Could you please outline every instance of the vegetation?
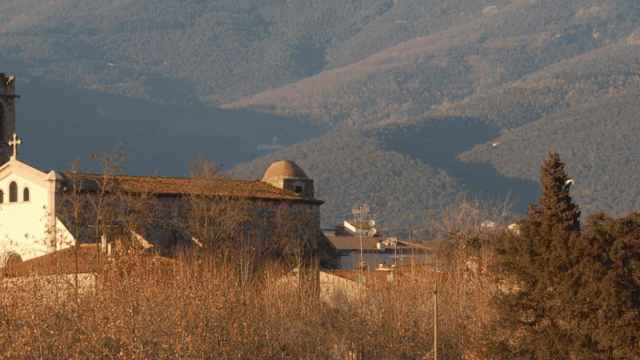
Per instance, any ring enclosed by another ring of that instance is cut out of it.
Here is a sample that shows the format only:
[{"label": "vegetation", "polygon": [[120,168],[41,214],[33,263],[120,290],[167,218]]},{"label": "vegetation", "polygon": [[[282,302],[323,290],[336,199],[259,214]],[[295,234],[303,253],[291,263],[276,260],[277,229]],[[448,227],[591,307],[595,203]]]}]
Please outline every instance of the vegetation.
[{"label": "vegetation", "polygon": [[592,216],[582,231],[580,225],[580,213],[569,195],[570,183],[557,153],[550,153],[542,168],[541,179],[543,191],[538,204],[531,206],[528,216],[519,222],[518,233],[505,234],[497,244],[495,269],[500,286],[495,295],[497,314],[487,350],[490,358],[513,359],[556,359],[560,358],[633,359],[640,355],[639,326],[640,322],[638,296],[640,290],[639,271],[640,253],[634,249],[638,246],[640,223],[636,214],[618,221],[602,215]]},{"label": "vegetation", "polygon": [[[428,355],[432,348],[433,306],[431,297],[434,281],[431,273],[420,270],[413,276],[405,276],[395,284],[363,290],[363,297],[336,307],[320,302],[318,296],[310,290],[299,289],[281,268],[264,269],[260,276],[247,283],[241,280],[233,268],[227,268],[207,257],[194,261],[185,256],[177,262],[162,266],[152,265],[137,255],[132,254],[115,259],[97,273],[95,287],[74,297],[73,285],[47,277],[10,287],[4,280],[0,300],[1,359],[56,357],[71,359],[80,358],[206,358],[214,355],[222,359],[256,357],[265,359],[300,358],[339,359],[347,357],[374,358],[420,358]],[[440,326],[439,353],[445,358],[459,358],[479,332],[472,323],[467,323],[475,308],[476,297],[485,296],[470,280],[464,289],[452,279],[439,282],[440,297],[449,300],[441,302],[439,317]],[[467,294],[463,303],[457,295],[463,291]]]},{"label": "vegetation", "polygon": [[217,104],[292,82],[336,65],[353,62],[391,45],[415,36],[443,29],[450,25],[464,21],[480,10],[485,0],[479,2],[431,0],[427,2],[415,0],[399,2],[384,0],[315,1],[303,4],[283,1],[232,0],[210,1],[186,0],[177,5],[170,0],[136,2],[120,1],[107,5],[99,1],[91,1],[80,4],[74,0],[65,0],[52,5],[31,0],[20,2],[12,1],[0,4],[0,45],[10,53],[12,59],[19,59],[31,64],[51,78],[81,83],[84,87],[95,88],[108,92],[172,102],[206,98]]},{"label": "vegetation", "polygon": [[[380,196],[372,202],[393,204],[380,211],[387,222],[418,225],[420,216],[402,220],[396,210],[406,206],[413,214],[444,207],[459,193],[485,195],[455,169],[424,153],[432,137],[412,148],[399,149],[396,138],[381,139],[380,132],[431,130],[433,122],[473,121],[496,130],[492,137],[477,136],[449,158],[464,157],[468,173],[479,169],[470,163],[493,165],[505,178],[497,177],[496,186],[526,201],[531,199],[529,180],[536,180],[535,167],[553,147],[568,160],[576,177],[575,198],[585,215],[604,211],[618,215],[638,208],[637,175],[632,171],[638,158],[635,121],[640,41],[640,12],[633,0],[569,1],[385,0],[313,1],[305,4],[288,1],[224,0],[214,1],[184,0],[178,6],[169,0],[108,3],[71,0],[44,3],[34,0],[0,4],[0,61],[32,82],[22,101],[24,118],[45,119],[24,127],[38,135],[33,144],[51,144],[49,139],[72,133],[80,140],[71,147],[56,144],[60,158],[46,159],[48,167],[63,166],[80,151],[112,148],[113,143],[124,142],[135,161],[134,171],[184,174],[183,163],[200,151],[229,168],[242,164],[232,172],[257,178],[266,159],[286,156],[317,164],[318,186],[325,201],[325,220],[340,218],[358,197],[360,183]],[[356,128],[367,143],[368,161],[361,161],[362,170],[354,171],[340,133]],[[270,143],[276,135],[287,149],[261,159],[257,146]],[[478,127],[470,126],[449,137],[450,142],[477,135]],[[412,163],[419,170],[399,171],[387,161],[399,157],[402,164]],[[282,117],[321,124],[322,130],[295,126]],[[52,88],[41,80],[58,80],[65,86]],[[46,101],[27,103],[33,92]],[[151,100],[132,106],[130,97]],[[202,105],[225,106],[228,110],[206,109]],[[236,109],[245,108],[271,114],[263,115]],[[117,93],[125,97],[86,96]],[[143,141],[151,128],[154,141]],[[162,164],[149,165],[151,155]],[[401,205],[397,197],[405,197],[410,203]],[[67,103],[70,111],[59,111]]]},{"label": "vegetation", "polygon": [[[116,187],[114,157],[102,157],[108,166],[98,185],[98,192],[85,203],[72,192],[67,200],[71,216],[80,215],[73,205],[82,206],[81,228],[109,231],[116,248],[111,254],[95,244],[56,252],[61,256],[51,263],[53,276],[28,276],[17,272],[24,263],[0,270],[0,359],[54,357],[65,358],[205,358],[214,355],[219,358],[306,358],[329,359],[358,358],[417,358],[428,356],[433,349],[433,300],[430,295],[437,280],[439,296],[448,300],[441,303],[436,317],[439,324],[438,349],[441,356],[456,358],[476,351],[482,324],[486,322],[485,307],[489,298],[486,278],[467,271],[463,256],[447,261],[449,273],[443,274],[424,267],[399,270],[390,283],[386,273],[370,274],[366,288],[354,285],[339,289],[344,280],[335,280],[339,291],[327,299],[318,288],[317,262],[300,261],[308,247],[298,235],[297,224],[308,229],[319,224],[300,223],[299,212],[278,212],[281,226],[266,234],[234,232],[238,223],[246,224],[249,205],[240,202],[237,208],[223,201],[219,210],[200,196],[185,199],[190,218],[183,225],[195,232],[203,246],[173,250],[170,258],[148,254],[126,234],[140,229],[151,209],[133,215],[130,210],[134,204],[118,200],[127,194]],[[264,236],[268,236],[268,244],[282,248],[282,256],[277,262],[258,261],[257,253]],[[204,184],[219,175],[209,163],[199,163],[193,167],[194,180]],[[114,223],[119,224],[119,235],[109,230]],[[222,211],[230,216],[216,222]],[[34,265],[32,275],[41,270]]]},{"label": "vegetation", "polygon": [[611,98],[604,98],[560,114],[545,117],[529,125],[504,133],[492,140],[497,146],[490,143],[476,147],[462,154],[461,158],[466,162],[486,163],[495,166],[499,172],[507,176],[535,180],[536,163],[542,161],[545,153],[551,148],[559,152],[567,162],[575,182],[572,188],[576,201],[586,215],[604,212],[619,215],[640,209],[638,182],[640,178],[634,169],[640,166],[640,149],[631,145],[640,141],[637,114],[640,109],[636,101],[638,92],[633,91],[628,94]]},{"label": "vegetation", "polygon": [[[378,138],[376,145],[386,151],[393,150],[428,167],[443,170],[448,177],[455,179],[456,193],[468,193],[480,197],[492,181],[485,181],[478,187],[468,181],[475,174],[484,172],[473,163],[492,165],[510,181],[497,175],[490,178],[503,189],[492,193],[501,197],[510,193],[526,201],[532,199],[531,186],[516,179],[536,180],[535,168],[550,148],[555,148],[569,160],[576,176],[575,197],[587,215],[603,211],[619,214],[638,208],[636,174],[631,170],[638,157],[636,149],[628,145],[636,142],[635,100],[638,94],[636,29],[638,25],[626,15],[636,8],[625,2],[610,3],[592,8],[582,1],[557,3],[545,2],[543,6],[516,4],[500,7],[491,20],[478,16],[471,22],[407,41],[383,50],[360,61],[325,71],[291,85],[261,93],[230,104],[231,107],[251,107],[280,114],[292,114],[310,116],[320,122],[375,130],[364,134]],[[450,124],[451,131],[441,135],[448,141],[438,144],[457,153],[444,153],[432,146],[435,121]],[[424,136],[423,142],[398,135],[398,128]],[[489,138],[480,126],[459,127],[460,122],[482,124],[495,130]],[[406,190],[417,196],[425,187],[411,185],[411,178],[405,178]],[[341,178],[343,183],[348,183],[347,175],[328,167],[332,178]],[[314,157],[338,158],[337,149],[328,147],[328,151]],[[380,180],[384,178],[378,167],[369,166],[370,173]],[[466,162],[466,169],[462,169],[454,160],[459,156]],[[429,205],[422,205],[412,211],[433,210]],[[411,147],[397,144],[407,140],[415,142]],[[394,203],[396,199],[390,194],[385,196],[387,202]],[[396,214],[385,213],[384,218],[397,218]],[[334,197],[330,193],[325,199],[333,203]],[[295,148],[312,147],[310,142]],[[454,198],[444,194],[448,204]],[[453,149],[448,144],[465,145]],[[329,142],[327,136],[317,141]]]},{"label": "vegetation", "polygon": [[346,218],[351,216],[351,209],[356,203],[366,202],[370,204],[374,215],[381,226],[393,231],[403,224],[420,223],[424,217],[426,209],[440,209],[455,199],[456,191],[456,181],[443,172],[414,160],[395,151],[385,150],[374,140],[357,131],[330,132],[331,133],[303,144],[295,145],[256,160],[232,170],[230,175],[241,178],[259,178],[271,162],[284,158],[296,161],[315,182],[316,197],[325,201],[321,208],[323,224],[331,226],[340,223]]},{"label": "vegetation", "polygon": [[[616,220],[603,214],[592,216],[581,226],[579,209],[571,200],[569,178],[557,153],[550,153],[541,168],[542,196],[516,228],[504,229],[512,221],[507,206],[464,200],[429,218],[432,238],[443,240],[431,265],[396,269],[391,280],[386,273],[367,273],[365,285],[331,297],[322,296],[327,287],[338,286],[345,280],[318,283],[316,265],[298,261],[306,244],[288,241],[297,230],[282,226],[270,239],[274,243],[292,245],[280,262],[264,262],[247,272],[247,251],[259,240],[226,233],[223,222],[199,232],[208,247],[174,252],[172,259],[150,256],[134,246],[127,250],[83,259],[92,261],[92,276],[77,275],[81,247],[74,248],[76,271],[67,276],[15,277],[19,264],[12,264],[0,272],[0,359],[56,357],[65,358],[205,358],[292,358],[340,359],[349,358],[429,358],[433,356],[434,320],[438,322],[438,353],[440,358],[541,359],[636,359],[640,353],[640,215],[634,214]],[[196,231],[217,215],[198,197],[189,199]],[[219,175],[209,163],[199,163],[194,168],[194,178],[200,182]],[[105,203],[104,211],[90,212],[90,216],[105,217],[114,187],[108,194],[98,195],[93,204]],[[129,231],[139,226],[121,211],[121,222]],[[432,293],[437,283],[438,310],[435,314]]]}]

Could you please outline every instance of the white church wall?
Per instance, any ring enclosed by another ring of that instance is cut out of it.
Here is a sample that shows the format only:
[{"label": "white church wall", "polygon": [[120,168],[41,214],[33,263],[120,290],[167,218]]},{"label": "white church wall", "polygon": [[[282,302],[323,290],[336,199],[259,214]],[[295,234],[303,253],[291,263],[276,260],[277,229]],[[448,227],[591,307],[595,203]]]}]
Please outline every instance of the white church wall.
[{"label": "white church wall", "polygon": [[56,218],[56,250],[60,250],[71,247],[75,245],[75,239],[71,233],[68,229],[59,218]]},{"label": "white church wall", "polygon": [[[0,207],[0,252],[15,252],[24,260],[44,255],[48,252],[47,240],[49,236],[48,221],[48,189],[45,181],[37,182],[15,173],[11,173],[0,181],[0,188],[4,194],[4,200]],[[9,187],[12,182],[16,182],[18,189],[18,201],[14,203],[9,202]],[[25,187],[29,189],[30,201],[24,201],[23,194]]]}]

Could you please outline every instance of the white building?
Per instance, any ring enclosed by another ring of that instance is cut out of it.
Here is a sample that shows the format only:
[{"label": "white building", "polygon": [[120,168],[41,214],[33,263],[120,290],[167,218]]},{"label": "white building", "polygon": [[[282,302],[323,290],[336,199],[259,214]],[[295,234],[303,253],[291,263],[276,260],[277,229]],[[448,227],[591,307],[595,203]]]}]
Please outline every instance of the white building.
[{"label": "white building", "polygon": [[14,149],[9,161],[0,167],[0,253],[4,259],[13,254],[25,260],[44,255],[49,252],[71,246],[74,242],[73,238],[61,222],[56,218],[56,187],[59,180],[58,175],[54,172],[45,173],[17,160],[17,146],[21,143],[15,136],[11,143]]}]

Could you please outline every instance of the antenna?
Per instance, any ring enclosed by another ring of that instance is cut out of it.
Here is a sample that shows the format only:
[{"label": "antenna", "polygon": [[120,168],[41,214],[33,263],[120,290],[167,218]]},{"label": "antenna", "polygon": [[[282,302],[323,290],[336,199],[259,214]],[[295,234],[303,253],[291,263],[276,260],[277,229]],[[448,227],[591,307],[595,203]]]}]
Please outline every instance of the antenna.
[{"label": "antenna", "polygon": [[[360,228],[365,224],[369,225],[375,223],[370,217],[370,209],[367,203],[364,203],[359,206],[352,207],[352,212],[354,219],[355,224],[359,239],[360,245],[360,260],[358,265],[361,271],[364,271],[366,264],[364,260],[364,248],[363,241],[364,229]],[[368,231],[366,232],[369,234],[372,232]]]}]

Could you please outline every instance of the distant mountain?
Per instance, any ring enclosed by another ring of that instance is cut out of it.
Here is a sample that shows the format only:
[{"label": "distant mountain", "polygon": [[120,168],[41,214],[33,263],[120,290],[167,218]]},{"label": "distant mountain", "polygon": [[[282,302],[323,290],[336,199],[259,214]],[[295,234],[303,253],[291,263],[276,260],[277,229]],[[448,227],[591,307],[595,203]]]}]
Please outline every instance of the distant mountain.
[{"label": "distant mountain", "polygon": [[548,66],[520,79],[483,91],[479,91],[461,101],[442,104],[431,113],[432,116],[458,116],[473,117],[504,128],[514,128],[537,120],[545,115],[559,113],[605,98],[618,97],[640,88],[640,36],[634,34],[618,42]]},{"label": "distant mountain", "polygon": [[234,176],[259,177],[269,161],[282,158],[297,160],[317,181],[318,195],[327,201],[322,212],[327,225],[345,216],[354,203],[366,200],[373,204],[380,219],[390,227],[421,223],[426,209],[437,209],[462,196],[515,199],[520,212],[535,198],[538,163],[549,148],[559,149],[576,181],[575,194],[586,214],[597,211],[627,212],[640,206],[636,175],[630,170],[637,166],[635,100],[640,92],[640,3],[636,0],[313,0],[305,1],[267,0],[137,0],[67,0],[44,2],[37,0],[11,0],[0,3],[0,71],[14,72],[31,83],[21,84],[20,130],[34,147],[25,146],[25,156],[37,163],[61,166],[79,155],[124,142],[134,172],[184,173],[182,164],[199,152],[226,166]]},{"label": "distant mountain", "polygon": [[[468,98],[481,97],[480,104],[490,106],[497,102],[495,89],[507,84],[521,80],[557,63],[578,62],[580,58],[599,48],[630,46],[634,49],[618,49],[618,63],[626,61],[625,56],[638,53],[633,40],[635,30],[640,28],[640,17],[634,17],[630,14],[640,15],[640,8],[635,3],[622,1],[609,1],[601,6],[587,6],[591,1],[515,1],[504,5],[491,7],[491,11],[480,11],[470,21],[427,36],[418,37],[385,49],[360,61],[327,71],[281,88],[270,90],[227,104],[229,108],[248,107],[285,115],[291,114],[311,116],[318,121],[368,127],[393,123],[412,122]],[[606,79],[607,74],[617,77],[631,74],[619,74],[601,65],[599,76]],[[528,93],[520,91],[510,103],[527,102]],[[526,113],[530,118],[540,115]]]},{"label": "distant mountain", "polygon": [[[549,148],[572,149],[566,156],[572,168],[583,168],[589,163],[590,172],[579,170],[575,175],[586,178],[574,190],[586,214],[601,211],[622,212],[639,209],[639,188],[625,181],[636,178],[625,159],[636,158],[629,132],[635,131],[630,113],[620,118],[620,108],[635,107],[630,104],[640,85],[640,22],[630,14],[639,14],[640,5],[627,1],[607,1],[597,5],[584,1],[551,2],[543,1],[530,2],[520,1],[482,11],[474,20],[385,49],[360,61],[330,70],[281,88],[267,91],[227,104],[227,108],[251,108],[283,115],[310,116],[320,123],[377,130],[372,132],[398,134],[400,129],[408,135],[383,137],[377,144],[381,148],[391,148],[430,167],[442,170],[457,183],[457,192],[498,197],[515,196],[521,200],[516,206],[521,212],[526,202],[534,200],[536,193],[535,184],[528,182],[537,180],[538,165]],[[589,155],[594,144],[602,144],[601,136],[606,136],[611,146],[604,146],[597,156]],[[627,180],[610,182],[607,173],[621,174]],[[422,189],[414,187],[405,190],[417,194]],[[512,137],[517,135],[521,145],[516,146]],[[455,161],[459,156],[467,165]],[[497,166],[497,174],[489,169]],[[487,164],[487,168],[473,163]]]},{"label": "distant mountain", "polygon": [[221,103],[298,80],[335,66],[350,63],[404,40],[446,28],[452,24],[466,21],[485,4],[490,4],[488,0],[461,1],[437,0],[322,0],[298,1],[274,0],[180,0],[103,1],[97,0],[64,0],[53,2],[43,2],[39,0],[3,1],[0,5],[0,46],[4,53],[33,64],[34,70],[50,78],[72,82],[97,90],[167,102],[187,102],[205,98],[215,103]]},{"label": "distant mountain", "polygon": [[539,165],[550,149],[556,150],[568,164],[568,174],[575,179],[573,193],[585,213],[591,213],[603,211],[619,214],[640,209],[640,149],[637,145],[640,141],[640,122],[638,118],[640,107],[638,100],[640,92],[636,90],[621,96],[606,97],[564,112],[552,115],[497,137],[490,143],[479,145],[461,155],[463,161],[487,163],[493,165],[502,173],[508,176],[537,180]]},{"label": "distant mountain", "polygon": [[189,161],[199,157],[208,158],[224,168],[229,168],[241,162],[250,160],[265,153],[260,145],[273,143],[274,136],[283,147],[322,134],[323,130],[299,121],[246,111],[230,111],[201,106],[163,105],[142,100],[71,87],[60,82],[22,76],[18,68],[9,65],[6,70],[18,70],[18,93],[22,95],[18,102],[17,131],[24,140],[20,156],[27,161],[44,169],[67,170],[73,160],[80,160],[83,167],[95,169],[96,164],[88,160],[91,154],[99,152],[112,152],[119,148],[127,154],[126,171],[135,174],[187,175]]},{"label": "distant mountain", "polygon": [[242,178],[259,178],[268,164],[279,159],[291,159],[297,162],[316,183],[316,195],[327,202],[321,207],[323,223],[327,225],[338,223],[351,215],[351,207],[366,201],[371,206],[374,215],[384,228],[398,230],[397,227],[410,223],[420,223],[424,218],[426,208],[439,209],[451,202],[459,192],[456,180],[442,171],[406,156],[396,151],[383,149],[374,137],[354,130],[348,131],[332,132],[304,143],[291,146],[285,149],[234,168],[231,172],[232,176]]}]

